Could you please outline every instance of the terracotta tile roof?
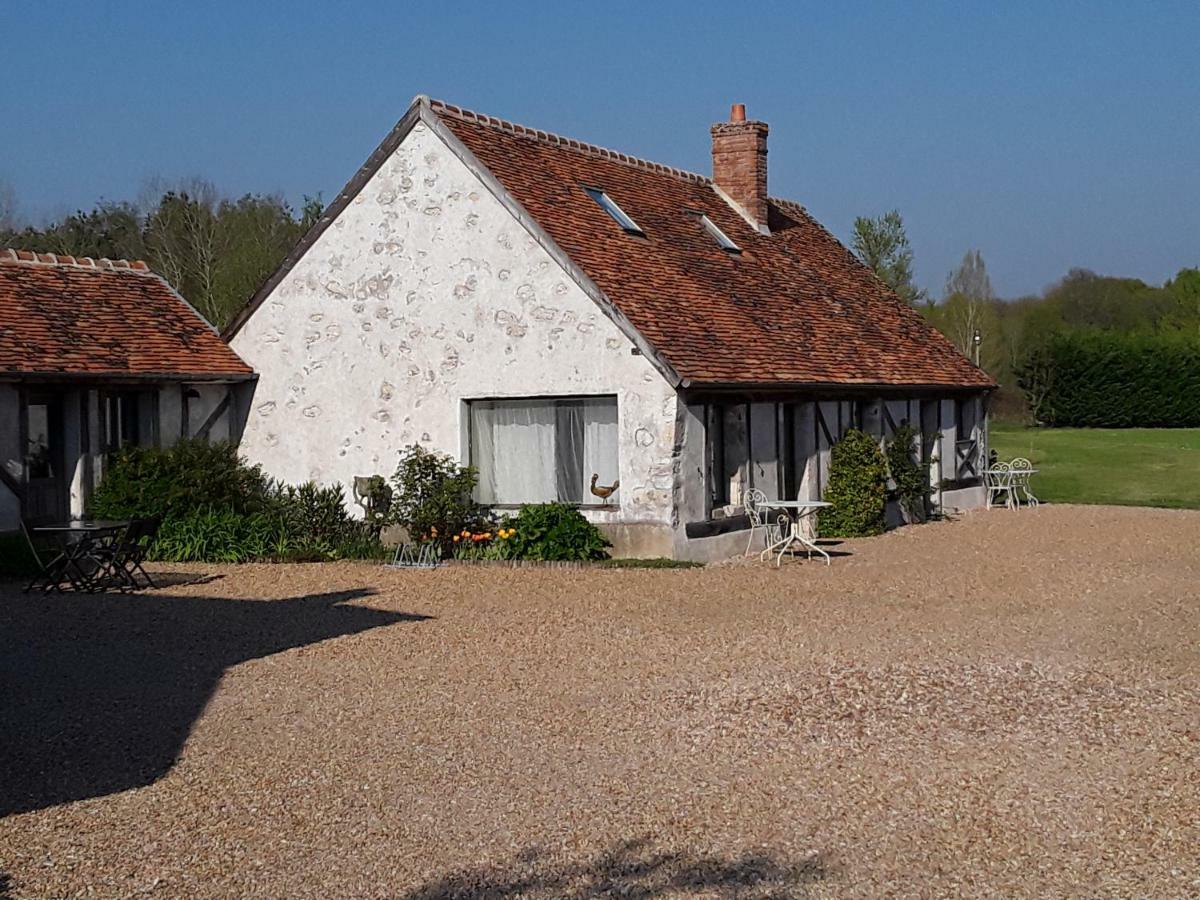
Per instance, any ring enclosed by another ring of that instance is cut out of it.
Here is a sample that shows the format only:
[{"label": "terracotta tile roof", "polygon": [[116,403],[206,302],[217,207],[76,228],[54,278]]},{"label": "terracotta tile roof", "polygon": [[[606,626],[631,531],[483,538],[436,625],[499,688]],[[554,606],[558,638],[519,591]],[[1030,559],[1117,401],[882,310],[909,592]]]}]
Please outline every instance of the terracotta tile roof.
[{"label": "terracotta tile roof", "polygon": [[203,318],[143,262],[101,260],[0,249],[0,377],[7,374],[124,377],[157,375],[169,378],[247,378],[253,371],[236,355]]},{"label": "terracotta tile roof", "polygon": [[[859,384],[993,387],[993,380],[959,353],[946,338],[898,298],[798,204],[771,199],[768,214],[769,236],[756,230],[721,198],[708,178],[461,109],[435,100],[429,107],[580,268],[681,377],[697,384]],[[626,233],[583,191],[582,185],[603,189],[643,229],[644,237]],[[696,213],[703,213],[742,249],[740,255],[721,250]]]}]

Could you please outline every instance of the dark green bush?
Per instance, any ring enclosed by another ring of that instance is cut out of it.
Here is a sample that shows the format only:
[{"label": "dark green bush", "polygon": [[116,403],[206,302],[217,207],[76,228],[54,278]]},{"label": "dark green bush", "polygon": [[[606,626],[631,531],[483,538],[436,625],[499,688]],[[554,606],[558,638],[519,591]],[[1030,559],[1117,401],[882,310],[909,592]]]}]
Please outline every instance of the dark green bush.
[{"label": "dark green bush", "polygon": [[341,486],[323,487],[311,482],[296,486],[273,483],[258,467],[245,464],[232,444],[185,440],[167,448],[128,448],[113,456],[90,505],[91,515],[100,518],[162,517],[162,527],[150,555],[161,561],[206,561],[239,562],[262,559],[297,560],[379,557],[383,552],[373,529],[348,515]]},{"label": "dark green bush", "polygon": [[921,463],[916,444],[918,432],[905,421],[896,430],[887,445],[886,456],[890,477],[895,486],[895,495],[908,521],[924,521],[928,512],[928,502],[931,492],[928,463]]},{"label": "dark green bush", "polygon": [[876,439],[857,429],[850,429],[830,450],[830,475],[823,498],[833,505],[821,510],[819,516],[819,532],[822,537],[860,537],[881,534],[885,529],[886,484],[888,475],[887,463]]},{"label": "dark green bush", "polygon": [[332,546],[337,543],[354,522],[345,507],[343,488],[339,485],[322,486],[310,481],[298,486],[280,485],[274,489],[269,501],[269,511],[282,522],[285,530],[289,535],[302,536],[308,543]]},{"label": "dark green bush", "polygon": [[508,521],[507,525],[516,529],[516,534],[509,539],[511,558],[550,561],[607,559],[608,555],[606,548],[611,546],[603,534],[574,507],[559,502],[523,506],[517,516]]},{"label": "dark green bush", "polygon": [[1018,384],[1026,394],[1035,422],[1051,426],[1096,427],[1200,427],[1200,340],[1183,334],[1134,334],[1091,331],[1054,334],[1030,350],[1018,370]]},{"label": "dark green bush", "polygon": [[403,449],[393,480],[394,494],[391,504],[392,521],[408,530],[413,541],[435,541],[441,546],[444,554],[450,553],[452,536],[465,530],[478,531],[488,522],[487,512],[471,497],[477,482],[477,472],[471,467],[460,466],[451,456],[425,450],[416,443]]},{"label": "dark green bush", "polygon": [[158,516],[164,519],[185,516],[197,510],[217,510],[251,514],[267,510],[272,491],[271,483],[258,466],[247,465],[239,456],[235,446],[227,442],[210,443],[195,439],[184,439],[168,448],[146,447],[128,447],[113,455],[106,466],[104,478],[91,499],[89,510],[92,517],[108,519]]}]

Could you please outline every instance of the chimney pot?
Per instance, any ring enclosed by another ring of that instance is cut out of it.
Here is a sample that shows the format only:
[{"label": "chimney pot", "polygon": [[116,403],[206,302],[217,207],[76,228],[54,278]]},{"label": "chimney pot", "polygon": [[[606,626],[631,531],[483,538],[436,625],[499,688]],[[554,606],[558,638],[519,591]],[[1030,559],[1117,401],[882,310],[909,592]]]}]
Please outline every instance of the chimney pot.
[{"label": "chimney pot", "polygon": [[731,106],[731,111],[730,122],[744,122],[746,119],[746,111],[745,104],[741,103],[736,103]]}]

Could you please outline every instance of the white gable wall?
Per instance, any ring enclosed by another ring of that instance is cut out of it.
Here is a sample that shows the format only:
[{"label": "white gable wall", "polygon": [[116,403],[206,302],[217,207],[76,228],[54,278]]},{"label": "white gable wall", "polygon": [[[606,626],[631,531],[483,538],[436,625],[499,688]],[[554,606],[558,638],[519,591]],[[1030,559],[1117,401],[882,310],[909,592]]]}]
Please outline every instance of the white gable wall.
[{"label": "white gable wall", "polygon": [[676,396],[673,389],[626,337],[462,161],[421,121],[232,339],[232,347],[261,376],[242,438],[242,451],[273,476],[289,481],[343,482],[349,495],[353,475],[392,474],[400,448],[414,442],[466,459],[464,399],[587,394],[618,394],[621,486],[613,511],[588,511],[593,520],[670,525]]}]

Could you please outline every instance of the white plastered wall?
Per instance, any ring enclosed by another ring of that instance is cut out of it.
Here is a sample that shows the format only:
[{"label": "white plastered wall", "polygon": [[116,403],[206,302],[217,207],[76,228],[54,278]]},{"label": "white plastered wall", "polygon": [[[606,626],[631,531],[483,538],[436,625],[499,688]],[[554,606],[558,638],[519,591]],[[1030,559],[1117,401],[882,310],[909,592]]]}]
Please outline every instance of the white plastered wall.
[{"label": "white plastered wall", "polygon": [[633,343],[427,124],[419,122],[337,219],[327,228],[234,337],[231,347],[260,374],[242,439],[242,451],[271,475],[289,481],[341,482],[348,491],[354,475],[392,474],[400,448],[414,442],[465,459],[464,400],[493,397],[617,394],[619,406],[621,488],[611,511],[587,511],[591,518],[616,523],[670,525],[676,393],[646,358],[632,353]]}]

